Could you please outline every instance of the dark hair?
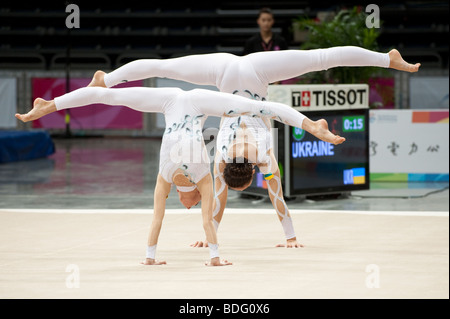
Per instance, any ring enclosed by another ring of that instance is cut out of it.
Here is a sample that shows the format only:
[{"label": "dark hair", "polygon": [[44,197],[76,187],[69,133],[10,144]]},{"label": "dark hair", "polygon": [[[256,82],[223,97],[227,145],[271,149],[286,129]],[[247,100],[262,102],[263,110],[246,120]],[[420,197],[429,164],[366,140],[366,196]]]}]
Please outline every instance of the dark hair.
[{"label": "dark hair", "polygon": [[258,15],[258,20],[261,16],[261,15],[265,13],[268,14],[272,15],[273,18],[273,13],[271,9],[267,7],[264,7],[260,9]]},{"label": "dark hair", "polygon": [[250,183],[253,177],[253,167],[252,163],[249,163],[247,158],[241,157],[237,158],[234,158],[232,162],[226,163],[225,169],[223,174],[225,182],[229,187],[235,188],[239,188]]}]

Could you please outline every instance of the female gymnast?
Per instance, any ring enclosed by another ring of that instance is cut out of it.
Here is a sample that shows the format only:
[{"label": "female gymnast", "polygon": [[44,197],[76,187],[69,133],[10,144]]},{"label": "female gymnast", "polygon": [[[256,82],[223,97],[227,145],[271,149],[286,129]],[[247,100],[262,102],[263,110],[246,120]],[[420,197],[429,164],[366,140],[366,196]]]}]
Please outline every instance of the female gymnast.
[{"label": "female gymnast", "polygon": [[96,87],[85,87],[48,101],[38,98],[34,101],[33,109],[26,114],[15,114],[16,118],[24,122],[32,121],[56,111],[83,106],[94,103],[100,103],[110,105],[123,105],[141,112],[162,112],[165,116],[166,126],[161,145],[159,171],[154,197],[154,214],[147,245],[147,251],[146,258],[143,264],[150,265],[161,265],[167,262],[155,260],[157,243],[165,211],[165,201],[170,192],[171,185],[175,184],[180,192],[180,201],[188,208],[196,204],[201,200],[203,226],[210,249],[211,260],[208,265],[219,266],[232,264],[227,261],[219,261],[217,236],[212,214],[214,197],[209,158],[204,143],[202,130],[204,122],[207,116],[215,116],[227,118],[245,115],[251,118],[262,117],[276,120],[292,126],[301,127],[304,119],[304,115],[283,104],[273,102],[252,100],[231,94],[199,89],[186,91],[176,88],[132,88],[112,89]]},{"label": "female gymnast", "polygon": [[[256,100],[265,100],[269,84],[299,76],[309,72],[326,70],[330,68],[342,66],[371,66],[389,68],[409,72],[417,72],[421,64],[410,64],[404,61],[399,52],[394,49],[387,53],[380,53],[353,46],[311,50],[292,50],[259,52],[240,57],[226,53],[218,53],[194,55],[171,59],[144,59],[131,62],[107,74],[101,71],[96,71],[90,86],[112,87],[124,81],[130,81],[154,77],[168,78],[185,81],[201,85],[214,85],[222,92],[230,93]],[[214,224],[217,229],[223,215],[227,199],[228,187],[239,191],[245,189],[251,184],[254,172],[253,165],[257,165],[268,181],[268,189],[269,195],[283,228],[286,239],[286,247],[303,247],[297,240],[288,209],[284,200],[278,164],[274,156],[271,143],[271,125],[267,118],[242,117],[222,118],[217,141],[214,168],[215,181]],[[302,128],[320,139],[330,143],[337,144],[344,142],[345,138],[333,134],[329,131],[327,122],[322,119],[314,122],[305,117]],[[192,245],[200,247],[204,243],[200,241]]]}]

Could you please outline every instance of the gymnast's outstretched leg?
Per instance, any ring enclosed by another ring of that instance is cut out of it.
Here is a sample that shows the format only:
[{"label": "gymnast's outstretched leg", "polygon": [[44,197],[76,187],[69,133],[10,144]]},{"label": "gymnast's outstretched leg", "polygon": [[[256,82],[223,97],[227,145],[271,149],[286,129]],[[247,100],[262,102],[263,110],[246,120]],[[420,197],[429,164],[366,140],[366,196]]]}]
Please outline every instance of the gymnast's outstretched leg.
[{"label": "gymnast's outstretched leg", "polygon": [[142,59],[133,61],[109,73],[101,71],[96,72],[89,86],[112,87],[120,83],[156,77],[167,78],[184,81],[200,85],[210,85],[217,86],[223,75],[228,63],[234,59],[238,59],[239,57],[226,53],[213,53],[207,54],[193,55],[170,59]]},{"label": "gymnast's outstretched leg", "polygon": [[141,88],[139,87],[132,88],[110,89],[96,87],[84,87],[48,101],[41,98],[35,99],[32,110],[25,114],[16,114],[15,117],[24,122],[32,121],[40,118],[46,115],[63,109],[79,107],[95,103],[101,103],[109,105],[123,105],[140,112],[163,112],[165,103],[176,95],[174,89]]},{"label": "gymnast's outstretched leg", "polygon": [[268,84],[296,77],[310,72],[321,71],[336,67],[360,67],[369,66],[395,69],[408,72],[417,72],[421,63],[413,64],[405,62],[398,51],[395,48],[388,53],[381,53],[354,46],[343,46],[323,49],[271,51],[259,52],[250,54],[244,57],[252,64],[262,82]]}]

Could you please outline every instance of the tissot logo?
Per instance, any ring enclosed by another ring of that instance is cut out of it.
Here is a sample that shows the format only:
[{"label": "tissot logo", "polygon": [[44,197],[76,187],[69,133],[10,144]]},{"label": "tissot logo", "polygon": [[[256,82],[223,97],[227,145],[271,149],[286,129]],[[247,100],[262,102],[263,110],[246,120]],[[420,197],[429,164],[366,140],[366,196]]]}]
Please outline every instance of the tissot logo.
[{"label": "tissot logo", "polygon": [[314,90],[296,91],[292,91],[292,107],[318,107],[327,106],[327,107],[348,105],[349,106],[360,105],[364,105],[367,98],[367,89],[342,89],[332,88],[325,90]]}]

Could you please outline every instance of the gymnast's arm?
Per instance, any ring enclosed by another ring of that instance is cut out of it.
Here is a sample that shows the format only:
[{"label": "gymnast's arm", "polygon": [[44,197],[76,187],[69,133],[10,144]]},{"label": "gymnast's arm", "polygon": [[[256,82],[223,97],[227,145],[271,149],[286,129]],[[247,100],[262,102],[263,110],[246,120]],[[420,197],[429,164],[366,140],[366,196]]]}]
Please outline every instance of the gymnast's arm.
[{"label": "gymnast's arm", "polygon": [[[281,176],[278,167],[274,168],[276,169],[271,168],[274,177],[267,181],[269,197],[281,223],[285,236],[286,240],[286,244],[278,244],[277,247],[298,248],[304,246],[296,241],[297,239],[293,225],[292,219],[289,213],[289,211],[284,199],[281,181]],[[272,150],[271,149],[270,155],[271,163],[276,163],[276,160]]]},{"label": "gymnast's arm", "polygon": [[[228,187],[225,182],[223,178],[223,172],[225,163],[217,152],[214,162],[214,192],[215,190],[212,214],[213,218],[212,220],[215,228],[216,234],[221,221],[227,201]],[[196,241],[189,246],[193,247],[208,247],[208,240],[203,241]]]},{"label": "gymnast's arm", "polygon": [[215,199],[213,209],[213,221],[217,232],[220,222],[221,222],[226,205],[228,196],[228,186],[225,182],[223,175],[224,170],[225,166],[225,163],[219,153],[217,153],[214,165],[215,189]]},{"label": "gymnast's arm", "polygon": [[216,231],[213,222],[213,216],[212,212],[214,196],[213,195],[213,184],[211,174],[207,174],[202,180],[197,183],[197,187],[201,195],[201,208],[202,214],[203,226],[206,236],[207,241],[209,244],[211,261],[205,265],[217,266],[232,265],[227,261],[221,262],[219,257],[218,248],[218,244]]},{"label": "gymnast's arm", "polygon": [[154,209],[153,218],[148,238],[146,259],[141,264],[148,265],[160,265],[167,263],[164,261],[157,261],[155,258],[156,248],[165,212],[166,199],[170,192],[171,184],[164,180],[160,174],[158,174],[157,181],[154,193]]}]

